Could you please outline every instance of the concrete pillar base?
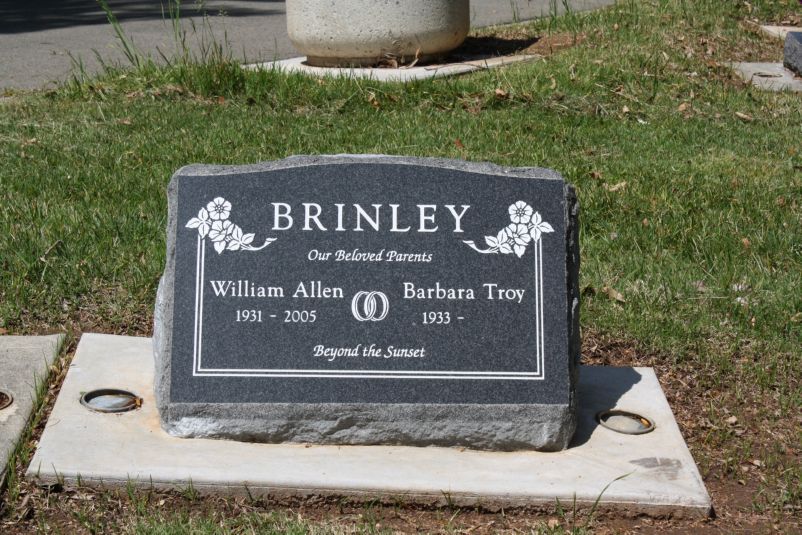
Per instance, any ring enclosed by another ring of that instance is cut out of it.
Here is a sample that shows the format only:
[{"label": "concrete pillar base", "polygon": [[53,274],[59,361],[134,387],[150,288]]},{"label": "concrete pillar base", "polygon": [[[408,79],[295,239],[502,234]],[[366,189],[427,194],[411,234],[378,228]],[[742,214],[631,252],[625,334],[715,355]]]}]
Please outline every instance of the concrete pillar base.
[{"label": "concrete pillar base", "polygon": [[400,2],[393,0],[352,0],[336,2],[331,0],[286,0],[288,34],[294,46],[307,56],[309,65],[330,67],[373,66],[391,57],[401,64],[436,59],[460,45],[468,34],[470,23],[469,0],[407,0]]},{"label": "concrete pillar base", "polygon": [[327,57],[323,57],[307,56],[305,64],[315,67],[342,68],[355,67],[355,68],[368,67],[374,67],[392,59],[396,60],[399,67],[410,64],[417,59],[417,63],[425,64],[437,62],[444,59],[444,54],[431,55],[405,56],[398,56],[391,54],[387,54],[380,57],[375,56],[358,58],[348,57],[339,57],[335,58]]}]

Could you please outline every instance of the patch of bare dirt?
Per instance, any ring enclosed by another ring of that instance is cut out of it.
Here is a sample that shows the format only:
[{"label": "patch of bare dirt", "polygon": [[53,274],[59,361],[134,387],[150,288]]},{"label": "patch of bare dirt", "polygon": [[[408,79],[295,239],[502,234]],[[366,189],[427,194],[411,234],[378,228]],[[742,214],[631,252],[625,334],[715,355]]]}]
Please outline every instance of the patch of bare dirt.
[{"label": "patch of bare dirt", "polygon": [[522,54],[531,54],[535,55],[548,56],[558,52],[578,45],[584,42],[587,38],[584,33],[573,34],[575,33],[564,32],[544,36],[540,38],[534,43],[521,51]]}]

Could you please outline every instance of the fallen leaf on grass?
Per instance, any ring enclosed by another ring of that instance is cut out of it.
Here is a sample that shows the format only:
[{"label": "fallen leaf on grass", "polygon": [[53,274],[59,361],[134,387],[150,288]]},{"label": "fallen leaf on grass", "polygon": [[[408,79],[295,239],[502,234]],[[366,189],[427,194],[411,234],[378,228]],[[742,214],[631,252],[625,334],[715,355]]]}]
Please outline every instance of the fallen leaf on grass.
[{"label": "fallen leaf on grass", "polygon": [[606,294],[610,299],[620,303],[625,303],[626,301],[623,294],[612,288],[605,285],[602,289],[602,293]]},{"label": "fallen leaf on grass", "polygon": [[737,417],[733,415],[726,419],[726,423],[733,425],[737,424],[738,420]]},{"label": "fallen leaf on grass", "polygon": [[462,142],[459,138],[457,138],[454,140],[454,144],[457,148],[462,149],[464,150],[465,148],[464,144]]},{"label": "fallen leaf on grass", "polygon": [[601,179],[602,175],[601,172],[597,171],[594,171],[590,172],[590,177],[594,179]]},{"label": "fallen leaf on grass", "polygon": [[749,248],[751,245],[751,243],[749,239],[745,237],[741,239],[741,242],[744,248]]},{"label": "fallen leaf on grass", "polygon": [[750,115],[740,112],[735,112],[735,116],[740,119],[746,122],[750,122],[754,120],[754,118]]},{"label": "fallen leaf on grass", "polygon": [[611,185],[605,183],[603,186],[609,192],[615,192],[621,190],[623,190],[627,185],[627,181],[623,181],[616,184],[611,186]]},{"label": "fallen leaf on grass", "polygon": [[367,99],[367,100],[374,108],[379,109],[380,105],[379,101],[376,97],[375,93],[371,92],[368,92]]},{"label": "fallen leaf on grass", "polygon": [[508,97],[508,93],[502,89],[501,88],[497,88],[496,90],[495,88],[495,96],[500,99],[505,99]]},{"label": "fallen leaf on grass", "polygon": [[687,103],[684,102],[680,104],[677,109],[678,112],[685,112],[688,108],[689,107],[688,103]]}]

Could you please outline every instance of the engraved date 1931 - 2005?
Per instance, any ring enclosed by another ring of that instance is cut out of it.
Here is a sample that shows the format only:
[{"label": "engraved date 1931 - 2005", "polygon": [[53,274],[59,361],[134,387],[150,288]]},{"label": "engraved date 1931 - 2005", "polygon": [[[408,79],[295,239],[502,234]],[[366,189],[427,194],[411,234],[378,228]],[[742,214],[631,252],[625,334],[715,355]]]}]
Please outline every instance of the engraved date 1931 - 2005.
[{"label": "engraved date 1931 - 2005", "polygon": [[[284,310],[282,313],[283,323],[314,323],[317,319],[317,310]],[[241,323],[262,323],[263,318],[262,314],[262,310],[256,309],[236,309],[236,322]],[[276,318],[277,314],[271,314],[269,318]]]}]

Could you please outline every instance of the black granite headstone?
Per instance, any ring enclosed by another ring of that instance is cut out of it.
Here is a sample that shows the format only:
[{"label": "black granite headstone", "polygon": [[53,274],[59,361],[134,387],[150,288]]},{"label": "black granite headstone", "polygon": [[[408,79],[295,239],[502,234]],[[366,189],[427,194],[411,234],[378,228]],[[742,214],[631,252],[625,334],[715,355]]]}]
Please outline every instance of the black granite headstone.
[{"label": "black granite headstone", "polygon": [[167,263],[158,296],[155,331],[156,393],[163,425],[173,435],[188,437],[208,436],[257,441],[362,444],[456,445],[487,449],[561,449],[567,446],[575,426],[575,388],[579,352],[577,202],[572,189],[553,170],[505,167],[457,161],[378,156],[301,157],[242,167],[191,166],[180,169],[170,182]]},{"label": "black granite headstone", "polygon": [[802,77],[802,31],[793,31],[787,33],[784,46],[784,65],[798,75]]}]

